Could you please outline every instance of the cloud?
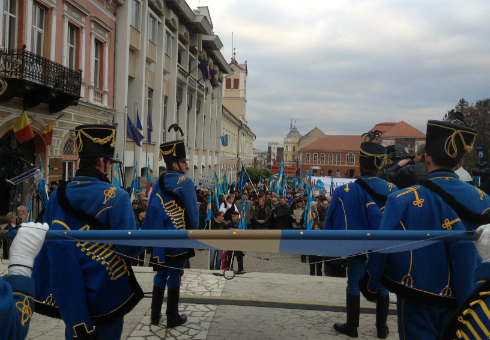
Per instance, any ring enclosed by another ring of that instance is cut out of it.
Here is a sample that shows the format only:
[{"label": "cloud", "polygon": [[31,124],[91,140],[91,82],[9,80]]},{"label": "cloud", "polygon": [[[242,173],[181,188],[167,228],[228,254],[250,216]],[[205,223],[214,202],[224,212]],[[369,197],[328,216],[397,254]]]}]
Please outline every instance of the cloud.
[{"label": "cloud", "polygon": [[[254,147],[265,151],[268,142],[282,142],[289,130],[290,119],[296,120],[299,131],[304,134],[316,127],[329,134],[362,134],[379,122],[403,120],[424,132],[426,119],[439,119],[463,97],[470,102],[489,97],[490,46],[487,42],[490,35],[487,14],[490,10],[490,2],[482,0],[456,1],[382,0],[308,1],[235,1],[201,0],[201,5],[209,6],[215,31],[224,43],[222,53],[228,61],[231,57],[231,32],[233,32],[238,62],[248,61],[249,75],[247,81],[247,121],[257,137]],[[190,7],[197,7],[198,0],[189,0]]]}]

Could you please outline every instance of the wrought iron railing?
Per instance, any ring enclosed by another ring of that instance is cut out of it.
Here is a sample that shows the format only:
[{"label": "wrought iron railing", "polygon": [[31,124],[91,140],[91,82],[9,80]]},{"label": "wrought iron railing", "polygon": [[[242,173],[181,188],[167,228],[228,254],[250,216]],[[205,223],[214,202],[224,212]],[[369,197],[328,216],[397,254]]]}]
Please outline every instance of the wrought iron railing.
[{"label": "wrought iron railing", "polygon": [[185,78],[189,77],[188,76],[188,74],[186,70],[179,64],[177,65],[178,67],[178,72]]},{"label": "wrought iron railing", "polygon": [[81,84],[82,80],[82,70],[78,71],[72,70],[41,56],[35,54],[26,50],[25,44],[23,49],[0,49],[0,73],[6,78],[17,78],[55,89],[59,91],[76,97],[80,97]]}]

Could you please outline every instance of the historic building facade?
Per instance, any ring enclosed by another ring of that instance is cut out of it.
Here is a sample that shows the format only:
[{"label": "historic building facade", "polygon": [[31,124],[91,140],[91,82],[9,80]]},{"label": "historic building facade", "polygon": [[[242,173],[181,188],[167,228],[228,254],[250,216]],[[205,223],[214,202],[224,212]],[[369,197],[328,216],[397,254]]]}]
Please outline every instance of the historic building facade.
[{"label": "historic building facade", "polygon": [[299,142],[301,135],[295,125],[294,127],[291,120],[290,130],[288,134],[284,140],[284,148],[285,146],[284,155],[284,162],[285,166],[298,166],[299,162]]},{"label": "historic building facade", "polygon": [[[2,33],[0,41],[0,74],[7,84],[5,91],[0,96],[0,167],[2,175],[0,187],[1,192],[8,192],[3,180],[24,171],[13,156],[18,155],[38,166],[42,159],[47,181],[69,180],[77,168],[78,158],[74,151],[74,127],[86,123],[101,124],[113,121],[114,105],[114,52],[116,40],[116,11],[124,1],[58,0],[0,0],[3,14],[0,18]],[[12,127],[25,109],[34,133],[34,138],[21,144],[14,139]],[[52,144],[48,145],[42,130],[55,119]],[[1,216],[5,213],[5,203],[2,197],[0,204]]]},{"label": "historic building facade", "polygon": [[[166,170],[164,161],[160,159],[159,148],[160,143],[180,138],[180,133],[168,132],[168,127],[176,122],[184,131],[190,167],[186,175],[196,181],[200,175],[212,176],[215,170],[219,175],[220,169],[220,138],[223,96],[222,91],[222,83],[225,75],[231,73],[231,69],[219,50],[223,46],[218,36],[214,34],[212,20],[207,6],[192,10],[185,1],[171,0],[129,0],[118,10],[117,21],[118,44],[116,54],[117,67],[116,72],[116,119],[119,135],[124,135],[127,127],[127,115],[136,126],[138,113],[142,126],[142,133],[145,137],[141,148],[129,139],[118,138],[117,149],[124,159],[127,187],[137,164],[137,173],[141,178],[140,186],[144,187],[146,179],[142,176],[149,161],[153,180]],[[204,60],[208,61],[210,70],[217,73],[217,86],[212,86],[209,80],[204,81],[198,66]],[[150,121],[150,113],[152,127],[151,142],[148,142],[148,128]]]}]

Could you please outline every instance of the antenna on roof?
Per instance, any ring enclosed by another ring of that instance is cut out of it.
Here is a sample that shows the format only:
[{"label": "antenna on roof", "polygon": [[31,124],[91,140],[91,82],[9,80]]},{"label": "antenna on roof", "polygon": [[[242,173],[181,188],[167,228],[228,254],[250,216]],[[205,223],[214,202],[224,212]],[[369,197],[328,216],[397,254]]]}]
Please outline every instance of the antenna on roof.
[{"label": "antenna on roof", "polygon": [[232,34],[232,62],[234,57],[233,54],[234,50],[233,39],[233,31]]}]

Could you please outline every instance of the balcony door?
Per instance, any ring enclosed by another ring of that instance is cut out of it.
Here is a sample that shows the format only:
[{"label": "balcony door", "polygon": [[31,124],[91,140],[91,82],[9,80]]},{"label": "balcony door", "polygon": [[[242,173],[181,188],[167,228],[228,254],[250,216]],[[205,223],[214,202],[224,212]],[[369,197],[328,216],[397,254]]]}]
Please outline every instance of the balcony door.
[{"label": "balcony door", "polygon": [[33,20],[32,43],[32,52],[40,56],[43,56],[44,37],[45,23],[45,10],[34,3],[33,8]]},{"label": "balcony door", "polygon": [[17,20],[17,10],[18,4],[16,0],[4,0],[4,6],[3,29],[3,41],[2,41],[4,49],[15,49],[17,46],[16,42]]}]

